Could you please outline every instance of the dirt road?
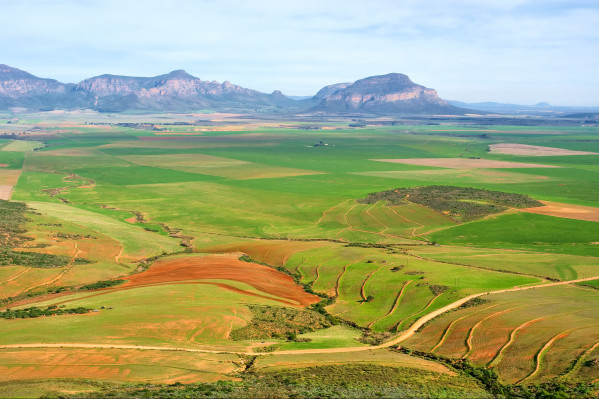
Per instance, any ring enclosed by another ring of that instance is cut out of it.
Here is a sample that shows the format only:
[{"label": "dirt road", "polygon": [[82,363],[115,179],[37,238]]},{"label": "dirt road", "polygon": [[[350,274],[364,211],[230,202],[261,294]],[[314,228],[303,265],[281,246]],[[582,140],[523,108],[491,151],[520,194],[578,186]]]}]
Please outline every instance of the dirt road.
[{"label": "dirt road", "polygon": [[21,348],[85,348],[114,349],[127,349],[192,352],[201,353],[223,353],[255,356],[268,355],[316,354],[329,353],[341,353],[365,351],[387,348],[398,344],[413,336],[419,328],[427,322],[442,314],[458,307],[472,299],[487,295],[504,293],[564,285],[574,283],[599,279],[599,275],[594,277],[550,283],[540,285],[515,288],[484,292],[475,294],[465,297],[450,304],[425,315],[419,319],[408,329],[404,331],[393,339],[380,345],[374,346],[364,346],[340,348],[297,350],[278,351],[267,353],[260,353],[217,350],[167,347],[107,344],[62,343],[50,344],[39,343],[29,344],[0,345],[0,349]]}]

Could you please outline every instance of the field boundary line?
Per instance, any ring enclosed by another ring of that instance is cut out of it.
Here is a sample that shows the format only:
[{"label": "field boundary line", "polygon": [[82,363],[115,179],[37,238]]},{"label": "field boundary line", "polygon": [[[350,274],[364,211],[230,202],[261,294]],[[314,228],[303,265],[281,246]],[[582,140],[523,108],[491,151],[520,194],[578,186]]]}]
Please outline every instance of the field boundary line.
[{"label": "field boundary line", "polygon": [[352,200],[353,199],[348,199],[344,201],[324,211],[323,210],[323,214],[320,219],[316,222],[315,227],[319,225],[326,216],[327,218],[327,212],[329,212],[347,202]]},{"label": "field boundary line", "polygon": [[367,301],[367,298],[365,294],[365,286],[371,277],[376,273],[382,268],[385,266],[384,264],[371,273],[367,277],[362,284],[361,289],[361,295],[364,301]]},{"label": "field boundary line", "polygon": [[26,293],[36,288],[44,286],[53,284],[59,280],[69,271],[74,267],[75,260],[78,255],[83,252],[78,248],[78,244],[76,240],[70,239],[74,243],[75,253],[67,265],[66,268],[55,277],[47,282],[42,283],[32,287],[22,293]]},{"label": "field boundary line", "polygon": [[438,343],[431,349],[431,353],[435,353],[433,352],[440,347],[445,341],[450,331],[454,324],[468,317],[472,316],[481,312],[500,305],[500,304],[496,304],[479,310],[478,311],[471,314],[467,314],[455,320],[454,320],[449,324],[447,326],[443,332],[443,334]]},{"label": "field boundary line", "polygon": [[599,341],[598,341],[593,345],[577,358],[575,363],[569,371],[562,376],[562,377],[566,377],[567,376],[579,368],[583,360],[599,346]]},{"label": "field boundary line", "polygon": [[347,270],[348,267],[355,264],[360,262],[361,261],[367,257],[365,256],[353,262],[351,262],[345,265],[342,272],[341,273],[338,277],[336,283],[335,289],[336,297],[339,297],[339,288],[341,279],[344,275]]},{"label": "field boundary line", "polygon": [[535,367],[533,371],[528,375],[516,382],[517,385],[532,377],[539,372],[542,359],[543,355],[551,346],[557,339],[559,339],[568,333],[579,328],[572,328],[574,329],[569,329],[559,333],[549,340],[537,353],[535,357]]},{"label": "field boundary line", "polygon": [[375,202],[370,208],[366,209],[366,213],[376,222],[382,225],[385,228],[379,233],[384,234],[389,228],[389,227],[373,215],[370,212],[370,210],[374,208],[377,204]]},{"label": "field boundary line", "polygon": [[529,305],[524,305],[506,309],[496,312],[482,319],[473,326],[469,331],[467,338],[465,342],[466,343],[467,351],[462,357],[462,359],[466,359],[470,354],[473,350],[472,341],[475,330],[485,321],[492,318],[500,316],[506,313],[518,309],[532,306],[536,306],[533,304]]},{"label": "field boundary line", "polygon": [[389,209],[398,216],[410,223],[418,225],[418,227],[415,227],[411,232],[412,236],[422,237],[422,234],[416,234],[417,230],[422,228],[426,226],[418,222],[413,221],[402,215],[398,213],[392,208],[387,205],[384,206]]},{"label": "field boundary line", "polygon": [[399,332],[399,329],[401,325],[405,321],[415,316],[416,316],[425,311],[434,303],[436,299],[437,299],[444,294],[442,293],[435,296],[426,304],[424,308],[423,308],[419,311],[406,317],[399,321],[396,328],[396,332]]},{"label": "field boundary line", "polygon": [[376,320],[372,322],[368,325],[366,326],[369,328],[376,323],[384,319],[389,316],[396,310],[402,296],[405,288],[411,283],[415,280],[409,280],[405,282],[404,282],[403,286],[402,286],[397,295],[391,308],[387,313],[387,314]]},{"label": "field boundary line", "polygon": [[338,233],[337,231],[336,237],[339,238],[340,234],[344,232],[344,231],[352,228],[353,226],[349,224],[349,222],[347,218],[347,216],[353,209],[359,205],[360,204],[354,204],[344,215],[343,213],[343,217],[347,226],[339,231]]},{"label": "field boundary line", "polygon": [[[540,317],[523,323],[512,330],[510,334],[509,340],[504,344],[493,358],[487,364],[487,368],[492,367],[494,363],[498,362],[502,354],[514,341],[516,333],[520,330],[527,327],[532,324],[537,322],[548,318],[560,316],[565,314],[569,314],[571,312],[565,312],[567,313],[562,313]],[[577,313],[576,311],[572,313]]]},{"label": "field boundary line", "polygon": [[4,284],[8,283],[17,279],[32,269],[32,267],[28,267],[27,269],[18,274],[18,275],[11,278],[2,282],[0,282],[0,285],[4,285]]}]

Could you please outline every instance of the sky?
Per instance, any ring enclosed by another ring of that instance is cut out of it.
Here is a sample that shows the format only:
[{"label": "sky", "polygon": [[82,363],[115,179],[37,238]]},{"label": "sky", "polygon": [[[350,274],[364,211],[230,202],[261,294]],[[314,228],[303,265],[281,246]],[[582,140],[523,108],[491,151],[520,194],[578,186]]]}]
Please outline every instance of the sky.
[{"label": "sky", "polygon": [[204,80],[229,81],[245,87],[265,92],[279,90],[288,95],[312,95],[326,85],[394,72],[405,73],[416,83],[435,89],[442,98],[467,102],[493,101],[506,103],[531,104],[546,101],[554,105],[599,105],[599,0],[589,0],[277,0],[0,0],[0,62],[29,72],[41,77],[76,83],[86,78],[106,73],[137,76],[154,76],[181,69]]}]

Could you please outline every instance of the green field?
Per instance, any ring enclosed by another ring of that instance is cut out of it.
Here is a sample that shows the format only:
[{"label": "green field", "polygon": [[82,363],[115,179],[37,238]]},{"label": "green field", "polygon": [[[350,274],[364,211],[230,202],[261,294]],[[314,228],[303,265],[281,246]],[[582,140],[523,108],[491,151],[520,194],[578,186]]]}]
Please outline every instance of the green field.
[{"label": "green field", "polygon": [[[0,353],[4,374],[0,395],[15,392],[14,381],[25,380],[24,364],[44,362],[42,345],[51,345],[53,353],[73,356],[75,349],[54,347],[59,344],[93,345],[86,348],[98,369],[95,379],[110,382],[187,383],[239,379],[246,367],[268,368],[286,362],[304,369],[314,366],[308,360],[346,364],[354,347],[356,359],[367,355],[368,342],[382,343],[400,335],[423,317],[470,295],[520,287],[599,277],[599,206],[599,155],[527,156],[487,152],[490,144],[513,143],[599,152],[599,127],[462,126],[449,120],[443,126],[422,124],[349,128],[350,120],[322,121],[324,129],[302,130],[296,120],[277,128],[241,120],[232,128],[191,133],[188,126],[172,126],[172,133],[78,122],[78,127],[64,127],[52,116],[43,125],[44,141],[2,140],[0,158],[8,186],[15,185],[11,200],[24,202],[31,208],[20,228],[29,239],[17,250],[64,256],[68,263],[50,270],[21,263],[0,266],[1,309],[56,305],[81,306],[99,310],[90,314],[0,320],[1,345],[34,345]],[[495,371],[501,384],[592,383],[599,378],[591,363],[598,356],[596,326],[597,279],[581,283],[487,295],[479,305],[451,310],[428,322],[399,346],[451,359],[468,359],[474,366]],[[318,319],[327,318],[327,328],[303,329],[258,339],[233,340],[230,334],[251,324],[253,305],[294,306],[276,291],[276,283],[267,289],[252,280],[250,270],[246,281],[225,272],[217,277],[199,277],[187,268],[175,269],[171,279],[128,288],[127,284],[98,291],[80,291],[83,285],[119,278],[134,279],[152,272],[156,260],[180,260],[193,253],[244,259],[256,267],[268,266],[280,278],[320,297],[303,306]],[[36,368],[27,392],[84,391],[105,387],[73,380],[43,384],[43,374],[76,379],[90,370],[58,362]],[[539,206],[538,200],[591,207],[584,221],[565,212],[560,217],[524,212],[520,208]],[[145,346],[158,357],[144,365],[137,348],[121,348],[127,359],[114,360],[118,349],[102,345]],[[376,159],[434,159],[437,166],[381,162]],[[192,360],[190,352],[166,353],[161,348],[223,351],[219,355],[200,352],[202,359]],[[424,367],[422,358],[402,354],[400,367]],[[467,383],[446,380],[466,392],[479,392]],[[450,162],[475,161],[480,166],[455,168]],[[486,161],[518,162],[493,168],[485,166]],[[20,121],[34,125],[44,118],[42,114]],[[122,120],[152,118],[157,116],[121,115]],[[183,116],[159,115],[173,121]],[[315,148],[320,140],[330,145]]]}]

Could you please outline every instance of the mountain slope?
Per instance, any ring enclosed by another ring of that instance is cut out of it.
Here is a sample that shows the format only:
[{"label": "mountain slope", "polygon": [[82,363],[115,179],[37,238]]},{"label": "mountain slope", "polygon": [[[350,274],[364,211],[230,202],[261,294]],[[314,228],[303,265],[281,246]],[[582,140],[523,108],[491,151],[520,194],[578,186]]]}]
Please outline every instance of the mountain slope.
[{"label": "mountain slope", "polygon": [[72,93],[73,84],[64,84],[52,79],[43,79],[21,70],[0,63],[0,109],[6,109],[12,107],[20,107],[32,109],[51,109],[74,106],[82,106],[84,103],[82,98]]},{"label": "mountain slope", "polygon": [[262,109],[274,110],[296,106],[297,102],[285,96],[279,91],[267,94],[235,85],[229,82],[220,83],[213,81],[204,81],[181,70],[177,70],[166,74],[153,77],[138,77],[111,75],[103,75],[90,78],[76,84],[65,84],[52,79],[42,79],[19,69],[0,64],[0,109],[19,107],[35,110],[70,109],[88,108],[100,111],[119,112],[129,110],[171,111],[196,110],[200,108],[209,108],[217,110]]},{"label": "mountain slope", "polygon": [[466,110],[453,106],[446,101],[439,98],[435,90],[413,83],[408,76],[397,73],[393,73],[385,75],[374,76],[359,80],[350,85],[346,83],[328,86],[322,89],[313,99],[321,101],[311,111],[330,113],[356,113],[389,114],[464,114]]}]

